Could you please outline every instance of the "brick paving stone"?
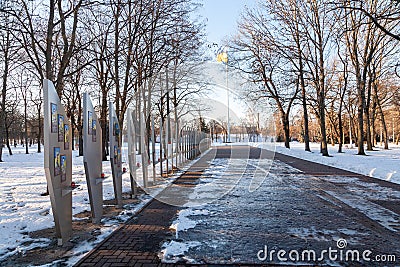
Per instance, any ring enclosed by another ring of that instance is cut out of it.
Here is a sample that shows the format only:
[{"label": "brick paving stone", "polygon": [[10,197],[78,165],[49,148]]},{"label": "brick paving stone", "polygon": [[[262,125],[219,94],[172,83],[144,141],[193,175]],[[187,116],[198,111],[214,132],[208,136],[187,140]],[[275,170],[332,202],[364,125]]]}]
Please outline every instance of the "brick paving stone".
[{"label": "brick paving stone", "polygon": [[[94,263],[97,266],[104,266],[118,264],[118,266],[160,266],[161,263],[158,257],[158,253],[162,242],[170,232],[169,228],[179,209],[178,207],[169,205],[159,201],[157,199],[153,199],[142,209],[140,213],[135,215],[122,226],[114,232],[74,266],[87,266]],[[191,179],[199,179],[205,169],[209,166],[208,161],[211,159],[206,156],[197,161],[191,168],[177,179],[175,183],[182,179],[187,179],[189,175]],[[163,266],[173,266],[170,263]]]}]

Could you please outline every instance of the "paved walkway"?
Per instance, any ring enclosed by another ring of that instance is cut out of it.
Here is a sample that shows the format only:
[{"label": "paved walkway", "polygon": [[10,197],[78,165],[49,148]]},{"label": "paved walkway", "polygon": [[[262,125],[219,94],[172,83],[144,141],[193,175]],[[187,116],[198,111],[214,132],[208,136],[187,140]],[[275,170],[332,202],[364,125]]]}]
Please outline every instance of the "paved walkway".
[{"label": "paved walkway", "polygon": [[[256,260],[256,253],[267,241],[277,242],[289,249],[303,247],[306,238],[306,248],[324,246],[328,239],[333,238],[329,234],[340,228],[346,228],[346,235],[353,243],[357,241],[360,247],[373,249],[382,253],[397,252],[400,245],[399,225],[400,203],[400,185],[394,184],[334,168],[280,154],[274,154],[265,150],[244,146],[215,148],[199,160],[170,187],[164,190],[158,198],[153,200],[138,214],[118,229],[79,262],[75,266],[170,266],[174,264],[162,264],[158,256],[163,242],[174,238],[174,234],[169,228],[181,207],[189,201],[188,197],[198,183],[200,178],[215,159],[268,159],[275,159],[270,171],[274,179],[265,180],[265,189],[251,196],[255,199],[242,194],[244,187],[248,187],[249,181],[244,180],[237,188],[222,198],[222,202],[207,206],[213,215],[204,217],[204,224],[199,226],[193,231],[185,233],[179,238],[189,240],[198,240],[206,243],[217,237],[229,241],[224,247],[224,241],[213,249],[203,246],[190,256],[198,262],[203,262],[207,265],[218,266],[222,264],[244,266],[264,263]],[[254,172],[252,163],[243,164],[241,171],[237,166],[230,170],[230,175],[240,172],[250,174]],[[231,258],[238,258],[240,262],[222,258],[228,247],[231,251]],[[306,229],[311,225],[315,232],[293,232],[293,229]],[[360,238],[364,237],[369,240],[354,240],[354,232]],[[224,211],[224,206],[234,203],[239,199],[230,209]],[[310,239],[319,241],[309,245]],[[386,196],[377,197],[381,191]]]},{"label": "paved walkway", "polygon": [[[185,195],[176,196],[175,187],[173,186],[164,190],[158,197],[158,199],[154,199],[141,210],[142,211],[115,231],[84,258],[74,266],[168,266],[168,264],[161,264],[158,255],[162,241],[171,235],[169,228],[180,207],[173,205],[169,205],[161,200],[175,198],[177,205],[185,203]],[[209,162],[215,156],[214,153],[210,153],[202,157],[181,176],[173,184],[187,187],[191,184],[195,184],[197,179],[199,179],[205,169],[209,167]]]}]

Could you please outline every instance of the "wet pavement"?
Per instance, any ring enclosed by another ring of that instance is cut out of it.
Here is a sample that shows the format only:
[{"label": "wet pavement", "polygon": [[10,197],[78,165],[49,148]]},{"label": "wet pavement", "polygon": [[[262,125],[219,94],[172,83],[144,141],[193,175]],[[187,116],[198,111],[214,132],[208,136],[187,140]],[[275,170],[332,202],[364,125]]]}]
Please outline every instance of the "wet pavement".
[{"label": "wet pavement", "polygon": [[[400,186],[349,172],[247,146],[228,147],[213,148],[179,179],[126,224],[121,227],[76,265],[79,266],[159,266],[166,264],[239,265],[286,265],[363,266],[393,266],[400,264],[400,211]],[[376,262],[382,258],[384,262]]]}]

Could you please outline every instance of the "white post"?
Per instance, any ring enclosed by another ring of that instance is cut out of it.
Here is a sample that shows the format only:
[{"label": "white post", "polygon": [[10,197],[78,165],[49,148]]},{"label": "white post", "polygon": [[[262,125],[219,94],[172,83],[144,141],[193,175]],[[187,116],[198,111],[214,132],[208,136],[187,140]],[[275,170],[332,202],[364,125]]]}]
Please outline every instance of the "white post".
[{"label": "white post", "polygon": [[155,160],[156,162],[155,149],[156,151],[155,144],[156,138],[155,131],[155,127],[154,118],[152,114],[151,117],[151,133],[152,151],[152,162],[153,180],[153,185],[157,184],[156,183],[156,175]]},{"label": "white post", "polygon": [[127,113],[128,119],[128,156],[130,173],[131,187],[131,197],[136,196],[137,194],[136,181],[136,168],[137,170],[136,163],[136,133],[134,121],[135,112],[130,109],[128,109],[128,115]]},{"label": "white post", "polygon": [[147,188],[148,184],[148,165],[147,148],[145,142],[145,119],[143,114],[141,114],[140,126],[141,138],[141,146],[142,150],[141,152],[142,162],[143,182],[143,187],[146,188]]},{"label": "white post", "polygon": [[170,116],[168,113],[167,118],[167,125],[165,130],[166,134],[165,139],[166,137],[166,148],[165,146],[166,152],[165,150],[166,158],[166,173],[168,178],[169,170],[169,166],[170,142],[169,144],[170,136]]},{"label": "white post", "polygon": [[176,137],[175,144],[176,144],[175,151],[176,155],[175,153],[176,168],[178,168],[178,159],[180,150],[179,143],[179,121],[178,119],[175,123],[175,139]]},{"label": "white post", "polygon": [[182,130],[181,128],[179,132],[180,144],[180,160],[179,160],[181,165],[183,165],[183,161],[184,145],[184,140],[182,132]]},{"label": "white post", "polygon": [[161,179],[163,176],[163,153],[165,153],[165,147],[163,145],[163,131],[164,131],[162,115],[160,118],[160,152],[159,156],[160,162],[160,171]]}]

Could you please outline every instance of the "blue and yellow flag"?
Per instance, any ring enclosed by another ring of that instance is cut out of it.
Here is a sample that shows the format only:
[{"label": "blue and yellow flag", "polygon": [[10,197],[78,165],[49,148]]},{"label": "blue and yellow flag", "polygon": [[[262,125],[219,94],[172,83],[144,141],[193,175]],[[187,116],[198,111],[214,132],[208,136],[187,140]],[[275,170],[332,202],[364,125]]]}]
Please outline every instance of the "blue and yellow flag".
[{"label": "blue and yellow flag", "polygon": [[228,61],[228,57],[227,52],[221,52],[217,54],[217,62],[223,62],[227,63]]}]

